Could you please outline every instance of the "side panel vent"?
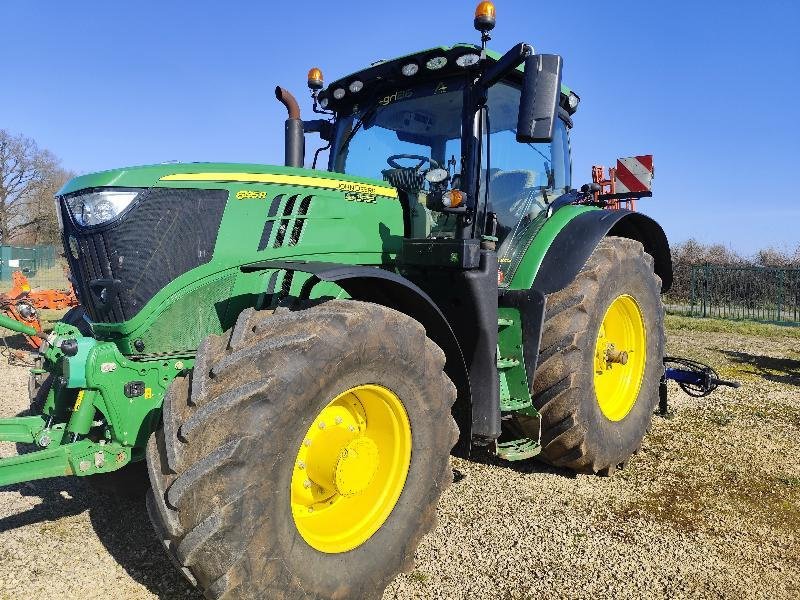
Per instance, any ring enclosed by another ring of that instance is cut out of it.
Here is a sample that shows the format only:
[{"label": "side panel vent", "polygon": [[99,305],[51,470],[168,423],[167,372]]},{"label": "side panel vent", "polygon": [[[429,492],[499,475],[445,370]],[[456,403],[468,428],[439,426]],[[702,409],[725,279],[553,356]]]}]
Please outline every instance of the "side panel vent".
[{"label": "side panel vent", "polygon": [[272,202],[264,226],[258,248],[259,252],[268,248],[277,248],[295,246],[300,243],[313,197],[309,195],[301,198],[300,194],[287,197],[282,194],[275,197]]},{"label": "side panel vent", "polygon": [[169,300],[168,304],[151,328],[140,336],[144,342],[146,352],[156,348],[161,353],[184,351],[191,351],[197,348],[207,335],[223,333],[219,317],[219,307],[229,300],[235,279],[232,275],[227,275],[200,286],[181,291]]}]

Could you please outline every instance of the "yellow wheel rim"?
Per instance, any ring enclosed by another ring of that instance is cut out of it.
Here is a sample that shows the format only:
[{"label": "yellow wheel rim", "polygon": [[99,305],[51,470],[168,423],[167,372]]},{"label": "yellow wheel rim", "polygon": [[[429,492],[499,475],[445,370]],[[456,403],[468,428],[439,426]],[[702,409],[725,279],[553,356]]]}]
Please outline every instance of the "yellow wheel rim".
[{"label": "yellow wheel rim", "polygon": [[606,312],[598,332],[594,360],[594,388],[597,401],[603,414],[611,421],[620,421],[628,414],[636,403],[644,374],[646,358],[646,332],[642,313],[634,298],[629,295],[620,295],[610,305]]},{"label": "yellow wheel rim", "polygon": [[350,389],[333,399],[317,416],[307,432],[296,456],[291,484],[291,505],[294,522],[299,533],[310,546],[324,553],[339,553],[354,549],[369,539],[386,521],[398,500],[405,484],[411,460],[412,437],[410,423],[402,401],[391,391],[378,385],[362,385]]}]

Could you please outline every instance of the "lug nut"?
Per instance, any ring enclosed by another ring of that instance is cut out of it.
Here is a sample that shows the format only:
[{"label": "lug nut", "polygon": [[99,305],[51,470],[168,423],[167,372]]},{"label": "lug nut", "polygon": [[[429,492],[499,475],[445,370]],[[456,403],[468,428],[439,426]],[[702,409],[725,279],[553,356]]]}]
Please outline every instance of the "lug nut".
[{"label": "lug nut", "polygon": [[309,488],[311,487],[312,483],[309,479],[306,479],[303,483],[304,488],[308,489]]}]

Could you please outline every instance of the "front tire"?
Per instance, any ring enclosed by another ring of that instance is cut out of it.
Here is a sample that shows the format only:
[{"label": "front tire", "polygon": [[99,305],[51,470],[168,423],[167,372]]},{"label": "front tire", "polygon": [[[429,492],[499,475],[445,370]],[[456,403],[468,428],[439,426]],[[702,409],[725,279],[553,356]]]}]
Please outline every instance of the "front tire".
[{"label": "front tire", "polygon": [[[458,437],[450,412],[456,389],[443,372],[445,356],[416,321],[391,309],[356,301],[330,301],[307,310],[272,314],[245,310],[232,331],[203,341],[191,376],[173,381],[163,407],[163,428],[152,435],[146,454],[153,489],[147,496],[150,516],[171,557],[187,577],[212,598],[377,598],[396,573],[413,567],[413,554],[423,535],[434,526],[437,500],[450,482],[449,452]],[[315,523],[304,517],[327,513],[332,516]]]}]

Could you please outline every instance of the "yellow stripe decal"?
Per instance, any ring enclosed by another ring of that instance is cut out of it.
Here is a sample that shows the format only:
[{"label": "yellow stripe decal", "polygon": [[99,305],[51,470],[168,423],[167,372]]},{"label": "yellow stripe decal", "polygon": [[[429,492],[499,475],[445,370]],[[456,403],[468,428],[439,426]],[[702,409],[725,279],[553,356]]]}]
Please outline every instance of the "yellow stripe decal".
[{"label": "yellow stripe decal", "polygon": [[331,189],[346,192],[357,192],[392,198],[397,198],[397,189],[357,182],[326,178],[311,177],[298,175],[265,174],[249,173],[223,173],[205,172],[203,173],[183,173],[168,175],[160,178],[161,181],[206,181],[256,183],[267,183],[287,185],[296,185]]}]

